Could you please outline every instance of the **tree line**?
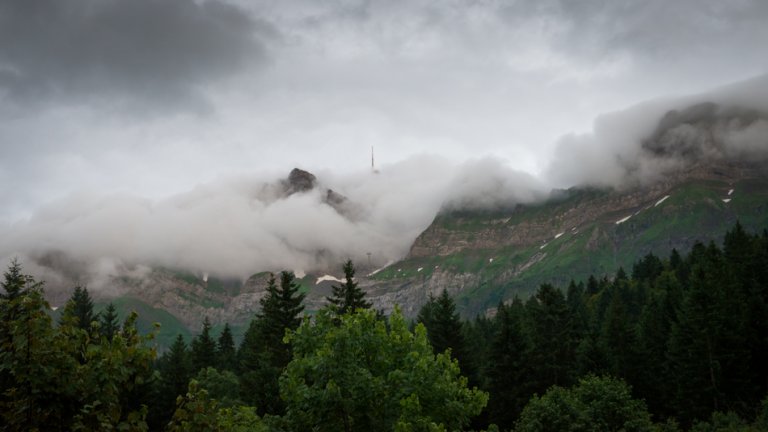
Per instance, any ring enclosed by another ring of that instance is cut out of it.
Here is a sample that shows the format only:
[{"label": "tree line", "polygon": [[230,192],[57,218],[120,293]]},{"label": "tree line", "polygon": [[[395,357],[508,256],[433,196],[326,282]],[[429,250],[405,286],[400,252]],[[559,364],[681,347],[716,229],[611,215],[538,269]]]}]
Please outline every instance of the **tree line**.
[{"label": "tree line", "polygon": [[301,291],[292,272],[282,272],[269,279],[263,299],[238,346],[228,324],[216,339],[206,317],[201,331],[188,345],[180,334],[170,348],[158,358],[151,335],[138,334],[133,314],[120,324],[113,306],[96,315],[86,288],[76,288],[58,323],[53,323],[40,283],[25,274],[15,260],[6,273],[0,305],[0,401],[4,430],[132,430],[381,431],[498,430],[533,431],[747,431],[768,430],[768,234],[747,234],[738,223],[725,237],[722,246],[697,244],[684,256],[674,250],[666,260],[649,253],[634,265],[630,274],[620,268],[613,278],[593,276],[560,290],[545,283],[526,302],[517,297],[498,306],[493,315],[462,321],[448,292],[430,298],[411,323],[396,309],[388,318],[373,309],[356,282],[353,262],[344,263],[345,282],[335,287],[326,307],[311,316],[305,313]]}]

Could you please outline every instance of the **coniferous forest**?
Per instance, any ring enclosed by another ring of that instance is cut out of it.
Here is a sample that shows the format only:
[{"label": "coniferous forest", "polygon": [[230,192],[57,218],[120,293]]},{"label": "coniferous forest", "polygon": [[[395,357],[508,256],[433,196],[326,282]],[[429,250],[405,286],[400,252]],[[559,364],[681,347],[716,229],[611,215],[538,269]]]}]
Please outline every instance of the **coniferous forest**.
[{"label": "coniferous forest", "polygon": [[515,298],[499,305],[494,314],[463,321],[447,291],[429,299],[412,323],[397,310],[388,317],[372,309],[356,282],[353,262],[343,264],[346,280],[334,289],[327,307],[310,315],[304,311],[303,296],[292,272],[281,272],[270,279],[260,306],[241,341],[236,341],[228,324],[216,337],[207,318],[197,336],[188,343],[181,335],[159,357],[152,335],[137,332],[135,314],[120,322],[113,306],[96,315],[87,288],[77,287],[57,320],[43,296],[44,283],[24,274],[21,263],[14,261],[4,274],[0,304],[0,423],[6,431],[148,431],[449,431],[466,430],[567,431],[768,431],[768,233],[748,233],[738,224],[725,235],[722,244],[697,244],[689,251],[673,251],[667,258],[648,254],[628,269],[618,268],[612,277],[596,276],[561,287],[543,285],[527,299]]}]

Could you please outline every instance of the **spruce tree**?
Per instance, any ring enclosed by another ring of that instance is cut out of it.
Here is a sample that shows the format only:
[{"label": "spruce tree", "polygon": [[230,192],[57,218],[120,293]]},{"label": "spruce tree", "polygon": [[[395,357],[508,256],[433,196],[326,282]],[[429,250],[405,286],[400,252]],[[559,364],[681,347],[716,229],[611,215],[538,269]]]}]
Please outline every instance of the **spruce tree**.
[{"label": "spruce tree", "polygon": [[205,317],[201,334],[194,338],[192,342],[192,362],[193,372],[196,372],[203,368],[216,366],[216,343],[210,333],[211,329],[211,324],[209,318]]},{"label": "spruce tree", "polygon": [[468,352],[463,331],[463,324],[457,312],[454,300],[444,289],[438,298],[431,297],[427,304],[423,306],[417,318],[418,322],[423,323],[427,330],[427,335],[435,353],[442,353],[449,349],[451,350],[451,357],[458,360],[462,373],[470,379],[471,384],[476,384],[477,380],[476,370]]},{"label": "spruce tree", "polygon": [[490,356],[487,360],[489,364],[489,385],[488,389],[490,396],[488,409],[490,422],[495,424],[502,430],[511,430],[515,421],[529,399],[531,394],[527,379],[529,365],[526,358],[527,348],[522,326],[524,308],[520,299],[516,298],[510,306],[499,304],[495,318],[498,323],[498,330],[493,340]]},{"label": "spruce tree", "polygon": [[349,312],[353,312],[359,308],[367,309],[371,307],[371,303],[364,300],[365,294],[358,286],[358,283],[354,281],[355,271],[355,267],[350,259],[343,265],[343,269],[345,276],[345,281],[342,285],[332,286],[333,293],[332,297],[327,297],[327,299],[338,314],[342,315]]},{"label": "spruce tree", "polygon": [[67,308],[76,321],[77,327],[90,333],[91,322],[98,320],[93,311],[93,302],[88,292],[87,288],[83,287],[77,286],[74,291],[68,303],[71,303],[71,309]]},{"label": "spruce tree", "polygon": [[536,294],[526,304],[526,311],[528,326],[527,330],[529,342],[529,359],[534,366],[530,378],[535,392],[542,394],[550,385],[568,385],[572,383],[573,379],[575,352],[577,342],[574,337],[570,311],[562,293],[550,284],[542,284]]},{"label": "spruce tree", "polygon": [[236,368],[236,353],[234,339],[229,324],[226,323],[222,332],[217,341],[217,369],[221,371],[234,371]]},{"label": "spruce tree", "polygon": [[0,298],[2,298],[10,301],[22,295],[26,292],[28,282],[32,281],[31,277],[23,274],[21,265],[15,257],[11,262],[11,263],[8,269],[4,274],[4,280],[1,285],[5,293],[0,293]]},{"label": "spruce tree", "polygon": [[110,302],[104,311],[99,316],[100,326],[99,333],[110,341],[112,340],[114,336],[120,329],[119,320],[114,304]]},{"label": "spruce tree", "polygon": [[238,353],[241,376],[241,400],[256,406],[259,413],[281,414],[284,409],[279,394],[278,377],[292,358],[291,347],[283,341],[287,329],[294,330],[300,325],[302,319],[300,315],[304,311],[303,300],[305,295],[299,292],[300,287],[295,281],[293,272],[282,271],[280,275],[280,286],[276,284],[274,275],[270,277],[265,296],[260,300],[261,310],[250,324]]},{"label": "spruce tree", "polygon": [[750,356],[746,331],[748,325],[745,321],[744,311],[746,307],[722,253],[713,243],[707,247],[695,247],[688,259],[692,264],[688,290],[684,294],[684,298],[676,322],[672,327],[669,345],[669,357],[677,391],[675,402],[679,421],[688,426],[694,420],[707,418],[712,411],[732,409],[743,401],[744,395],[753,394],[756,383],[750,382],[749,372]]},{"label": "spruce tree", "polygon": [[170,419],[173,413],[177,397],[185,395],[188,383],[192,375],[192,365],[189,351],[182,335],[179,334],[170,349],[163,356],[158,359],[157,368],[160,374],[160,380],[157,386],[156,402],[151,407],[151,424],[158,428],[164,427]]}]

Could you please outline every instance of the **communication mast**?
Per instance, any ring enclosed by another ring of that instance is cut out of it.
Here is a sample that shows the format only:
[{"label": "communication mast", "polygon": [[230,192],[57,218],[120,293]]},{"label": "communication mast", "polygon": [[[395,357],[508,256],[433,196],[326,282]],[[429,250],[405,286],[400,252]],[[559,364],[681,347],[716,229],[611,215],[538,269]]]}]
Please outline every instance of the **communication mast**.
[{"label": "communication mast", "polygon": [[375,168],[374,157],[374,148],[375,147],[371,146],[371,169],[372,173],[377,174],[380,172]]}]

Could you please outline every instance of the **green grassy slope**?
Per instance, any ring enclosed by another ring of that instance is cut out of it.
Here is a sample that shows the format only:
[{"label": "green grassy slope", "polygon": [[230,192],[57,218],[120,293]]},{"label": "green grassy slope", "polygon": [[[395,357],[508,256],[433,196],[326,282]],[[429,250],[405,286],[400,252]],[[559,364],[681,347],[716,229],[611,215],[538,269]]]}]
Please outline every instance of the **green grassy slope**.
[{"label": "green grassy slope", "polygon": [[[649,252],[666,258],[674,247],[685,252],[697,241],[719,241],[727,230],[738,220],[748,229],[757,231],[768,228],[768,179],[748,179],[731,184],[715,181],[691,181],[680,185],[670,192],[669,197],[657,205],[651,203],[638,211],[603,215],[574,231],[565,229],[563,236],[548,241],[545,246],[509,247],[464,250],[448,256],[417,257],[398,262],[375,275],[375,280],[392,282],[429,279],[437,268],[456,274],[470,273],[479,277],[479,282],[463,290],[456,299],[461,312],[469,317],[516,295],[527,296],[542,283],[567,284],[571,279],[584,280],[591,274],[607,275],[621,265],[630,272],[632,263]],[[601,197],[605,192],[588,190],[573,193],[558,201],[523,209],[508,215],[510,224],[533,220],[539,223],[557,223],[556,215]],[[459,214],[444,215],[434,220],[440,229],[451,233],[459,231],[470,238],[473,230],[478,232],[486,228],[490,220],[500,216],[481,212],[475,216],[463,211]],[[622,224],[615,222],[628,216],[632,216]],[[729,197],[729,189],[735,190]]]}]

